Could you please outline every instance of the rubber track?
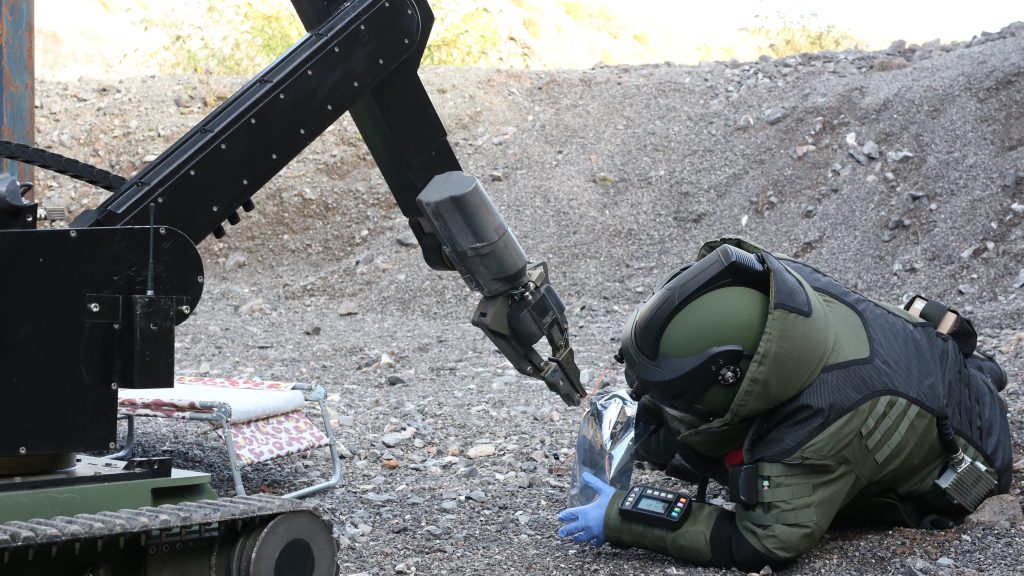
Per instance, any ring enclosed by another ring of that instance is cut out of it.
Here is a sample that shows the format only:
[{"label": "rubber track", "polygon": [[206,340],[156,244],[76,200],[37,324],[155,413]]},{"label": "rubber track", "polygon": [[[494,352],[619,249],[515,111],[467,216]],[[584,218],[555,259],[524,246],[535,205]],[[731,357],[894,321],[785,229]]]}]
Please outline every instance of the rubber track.
[{"label": "rubber track", "polygon": [[5,140],[0,140],[0,157],[20,162],[65,175],[112,192],[116,192],[127,182],[126,178],[89,164],[42,149]]},{"label": "rubber track", "polygon": [[0,524],[0,553],[17,547],[46,545],[78,540],[91,540],[135,534],[229,521],[283,513],[298,510],[308,510],[308,506],[297,500],[267,496],[243,496],[171,505],[86,514],[22,521],[14,521]]}]

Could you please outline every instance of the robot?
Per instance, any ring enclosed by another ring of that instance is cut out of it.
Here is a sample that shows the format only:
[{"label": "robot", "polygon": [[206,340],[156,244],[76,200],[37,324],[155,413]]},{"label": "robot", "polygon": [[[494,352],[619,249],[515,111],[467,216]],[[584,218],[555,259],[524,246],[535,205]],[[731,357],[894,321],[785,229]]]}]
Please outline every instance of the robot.
[{"label": "robot", "polygon": [[[0,156],[75,177],[113,192],[102,204],[77,216],[67,228],[36,228],[36,205],[23,199],[31,184],[0,176],[0,253],[4,253],[0,300],[9,303],[0,332],[0,382],[6,398],[0,414],[0,572],[93,575],[188,573],[226,575],[335,574],[336,548],[328,526],[301,502],[269,497],[240,497],[198,501],[213,493],[201,476],[173,469],[162,459],[113,460],[80,456],[110,449],[116,438],[117,388],[172,387],[175,327],[188,319],[200,303],[204,282],[203,264],[196,246],[211,235],[217,238],[255,207],[252,196],[347,110],[351,115],[419,243],[430,268],[455,271],[483,297],[472,318],[519,372],[542,380],[567,403],[575,406],[585,394],[569,340],[565,306],[550,282],[545,262],[531,262],[476,178],[463,173],[440,120],[417,74],[434,16],[425,0],[292,0],[308,34],[132,178],[127,178],[30,146],[0,141]],[[552,348],[546,357],[533,348],[543,338]]]}]

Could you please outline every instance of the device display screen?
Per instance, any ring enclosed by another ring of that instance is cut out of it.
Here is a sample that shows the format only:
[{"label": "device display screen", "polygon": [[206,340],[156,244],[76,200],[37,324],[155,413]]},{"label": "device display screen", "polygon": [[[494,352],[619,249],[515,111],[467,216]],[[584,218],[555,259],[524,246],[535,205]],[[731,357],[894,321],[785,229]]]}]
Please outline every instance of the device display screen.
[{"label": "device display screen", "polygon": [[641,497],[636,505],[636,509],[644,510],[660,514],[664,513],[668,508],[670,503],[663,500]]},{"label": "device display screen", "polygon": [[619,505],[619,513],[624,517],[640,523],[672,529],[678,528],[686,519],[690,510],[690,501],[688,495],[650,486],[637,485],[630,488]]}]

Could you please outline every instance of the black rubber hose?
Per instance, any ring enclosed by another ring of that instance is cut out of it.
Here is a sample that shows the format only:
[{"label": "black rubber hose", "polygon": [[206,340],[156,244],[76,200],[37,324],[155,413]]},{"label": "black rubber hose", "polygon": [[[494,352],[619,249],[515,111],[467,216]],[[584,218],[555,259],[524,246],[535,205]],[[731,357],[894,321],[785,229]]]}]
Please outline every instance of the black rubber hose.
[{"label": "black rubber hose", "polygon": [[0,157],[20,162],[71,177],[78,180],[101,188],[110,192],[116,192],[127,182],[126,178],[89,164],[42,149],[5,140],[0,140]]},{"label": "black rubber hose", "polygon": [[709,477],[705,475],[702,475],[699,477],[697,493],[695,501],[701,503],[706,503],[707,497],[707,493],[709,481]]},{"label": "black rubber hose", "polygon": [[941,442],[949,457],[952,458],[956,457],[961,451],[959,446],[955,439],[955,434],[950,422],[948,416],[942,416],[937,418],[936,422],[938,430],[938,434]]}]

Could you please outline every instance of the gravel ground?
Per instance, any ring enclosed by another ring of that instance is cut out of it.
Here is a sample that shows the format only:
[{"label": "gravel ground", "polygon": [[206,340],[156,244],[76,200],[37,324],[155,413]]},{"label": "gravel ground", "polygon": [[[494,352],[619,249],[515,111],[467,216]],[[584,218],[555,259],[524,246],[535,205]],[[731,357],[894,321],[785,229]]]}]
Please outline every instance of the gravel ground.
[{"label": "gravel ground", "polygon": [[[532,258],[547,261],[569,311],[579,363],[589,388],[624,384],[612,357],[624,320],[658,278],[694,255],[704,240],[735,233],[818,266],[871,297],[902,304],[913,293],[929,294],[973,315],[984,347],[994,350],[1011,376],[1007,399],[1018,462],[1024,433],[1024,237],[1024,24],[959,45],[892,46],[889,51],[829,53],[747,63],[603,68],[552,72],[428,69],[422,74],[466,171],[480,177]],[[646,551],[583,547],[557,540],[555,514],[564,506],[576,429],[584,409],[566,407],[540,383],[518,376],[468,320],[477,299],[456,276],[426,268],[402,218],[351,123],[345,118],[256,196],[257,210],[223,240],[203,243],[207,290],[195,317],[178,329],[179,373],[307,380],[325,385],[344,454],[345,486],[311,498],[335,526],[342,574],[712,574]],[[204,100],[222,98],[242,80],[149,77],[112,82],[39,83],[37,107],[38,144],[128,176],[202,117]],[[902,529],[833,533],[786,572],[792,574],[1021,574],[1024,529],[1005,523],[966,525],[944,533]],[[173,444],[177,467],[213,471],[218,491],[231,493],[219,451],[188,428],[156,428],[143,422],[140,447],[152,451]],[[246,472],[248,490],[284,491],[325,464],[321,458],[258,466]],[[47,198],[77,211],[98,201],[99,192],[59,176],[37,175]],[[1011,490],[1019,507],[1020,479]],[[648,481],[675,485],[654,475]]]}]

